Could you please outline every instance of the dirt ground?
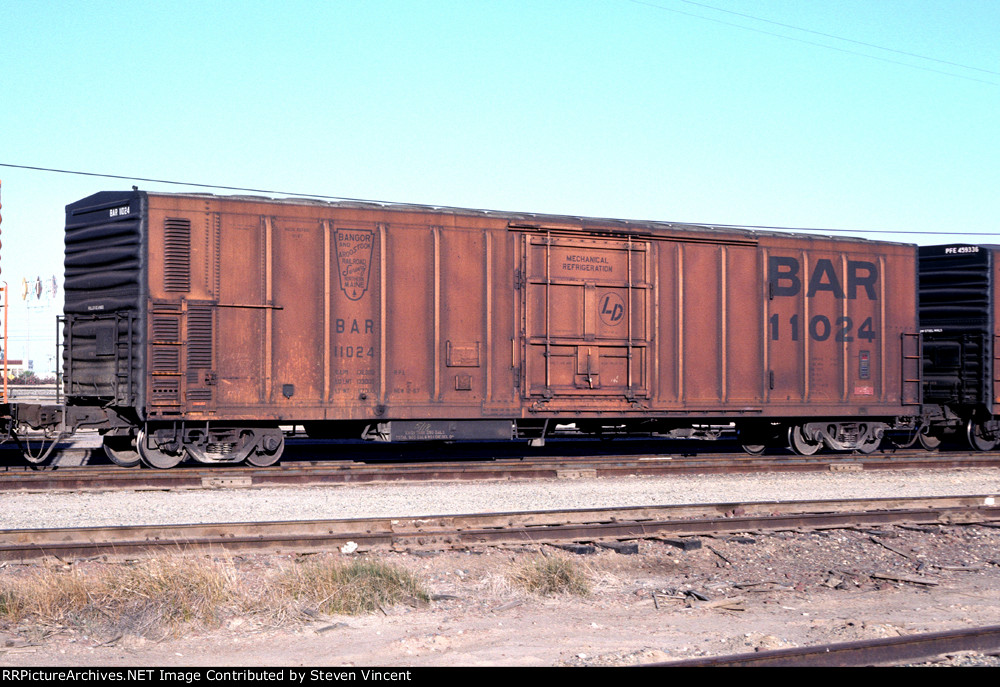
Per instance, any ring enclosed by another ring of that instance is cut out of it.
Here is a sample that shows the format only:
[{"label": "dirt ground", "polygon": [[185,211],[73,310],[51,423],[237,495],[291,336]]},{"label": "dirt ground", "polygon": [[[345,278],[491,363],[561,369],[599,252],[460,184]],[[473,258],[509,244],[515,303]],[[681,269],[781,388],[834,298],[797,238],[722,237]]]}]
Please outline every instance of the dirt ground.
[{"label": "dirt ground", "polygon": [[[0,666],[618,666],[1000,624],[1000,530],[984,526],[947,525],[922,528],[851,529],[695,538],[681,542],[641,540],[635,553],[598,547],[592,552],[571,552],[552,546],[479,549],[455,552],[359,552],[350,555],[376,556],[411,570],[432,596],[431,602],[397,606],[366,616],[309,617],[280,627],[267,627],[250,618],[230,617],[222,628],[192,630],[184,636],[157,641],[128,635],[109,641],[91,638],[70,627],[52,628],[44,640],[32,640],[32,627],[9,628],[0,634]],[[589,593],[538,595],[516,585],[515,572],[531,561],[564,557],[589,582]]]}]

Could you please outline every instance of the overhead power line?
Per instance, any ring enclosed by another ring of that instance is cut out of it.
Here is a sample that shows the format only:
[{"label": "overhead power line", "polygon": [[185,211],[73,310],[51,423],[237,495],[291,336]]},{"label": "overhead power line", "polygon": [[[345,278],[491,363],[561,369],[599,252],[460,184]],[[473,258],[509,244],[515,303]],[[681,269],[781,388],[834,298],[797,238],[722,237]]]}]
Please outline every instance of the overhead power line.
[{"label": "overhead power line", "polygon": [[[1000,86],[998,82],[972,76],[896,60],[792,36],[676,9],[646,0],[627,0],[632,3],[723,25],[804,44],[914,69],[995,86]],[[781,27],[848,43],[964,69],[1000,76],[1000,72],[970,66],[855,40],[761,18],[712,6],[692,0],[678,0],[687,4]]]},{"label": "overhead power line", "polygon": [[1000,76],[1000,72],[982,68],[949,61],[865,42],[793,25],[770,20],[755,16],[730,10],[691,0],[679,0],[687,4],[746,18],[756,21],[836,40],[906,56],[993,75]]},{"label": "overhead power line", "polygon": [[[381,205],[413,205],[415,203],[354,198],[339,196],[220,185],[101,173],[5,163],[0,162],[0,167],[64,174],[123,180],[130,181],[194,187],[206,189],[235,191],[349,202],[369,203]],[[670,222],[676,224],[688,224],[715,228],[798,232],[805,233],[832,233],[928,235],[1000,236],[1000,232],[938,231],[910,231],[906,230],[850,229],[756,225],[733,225],[698,222]],[[432,205],[433,208],[445,210],[470,210],[464,207],[441,205]]]},{"label": "overhead power line", "polygon": [[125,175],[119,175],[23,165],[0,163],[0,167],[4,167],[37,171],[125,180],[136,182],[157,183],[171,185],[176,185],[210,189],[273,194],[356,202],[380,202],[369,200],[328,195],[304,193],[297,193],[282,191],[243,187],[206,184],[202,183],[149,178]]}]

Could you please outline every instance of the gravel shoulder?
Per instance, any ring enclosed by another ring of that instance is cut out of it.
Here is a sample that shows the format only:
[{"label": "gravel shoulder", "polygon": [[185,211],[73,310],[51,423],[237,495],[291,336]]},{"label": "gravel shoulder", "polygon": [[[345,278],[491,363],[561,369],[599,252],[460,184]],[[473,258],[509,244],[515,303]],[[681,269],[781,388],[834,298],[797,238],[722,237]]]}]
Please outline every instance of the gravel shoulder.
[{"label": "gravel shoulder", "polygon": [[22,529],[96,526],[122,524],[173,524],[417,516],[600,507],[862,498],[1000,494],[1000,471],[987,469],[960,469],[944,471],[892,471],[659,476],[606,479],[570,479],[452,483],[366,484],[295,488],[205,489],[177,490],[128,490],[76,493],[6,492],[0,500],[0,529]]}]

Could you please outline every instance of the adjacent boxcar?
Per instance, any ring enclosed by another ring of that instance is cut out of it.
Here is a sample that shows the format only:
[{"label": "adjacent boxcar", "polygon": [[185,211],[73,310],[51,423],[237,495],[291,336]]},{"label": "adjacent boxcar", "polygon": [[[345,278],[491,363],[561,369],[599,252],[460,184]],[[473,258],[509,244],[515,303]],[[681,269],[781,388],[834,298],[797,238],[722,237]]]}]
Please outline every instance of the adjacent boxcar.
[{"label": "adjacent boxcar", "polygon": [[926,448],[936,448],[946,436],[962,434],[973,448],[991,451],[1000,441],[1000,424],[995,417],[1000,414],[1000,350],[1000,323],[996,312],[1000,299],[1000,246],[949,245],[919,247],[920,294],[919,319],[923,344],[924,399],[926,416],[930,423],[930,431],[920,436]]},{"label": "adjacent boxcar", "polygon": [[137,192],[102,192],[67,206],[64,369],[69,423],[102,425],[109,454],[119,462],[170,466],[188,457],[207,462],[273,463],[283,450],[279,425],[302,424],[313,434],[392,440],[545,438],[560,422],[593,433],[683,433],[695,425],[735,422],[749,451],[761,450],[779,437],[800,454],[830,448],[874,450],[887,426],[919,412],[920,391],[916,312],[916,251],[909,245],[700,226],[390,205]]}]

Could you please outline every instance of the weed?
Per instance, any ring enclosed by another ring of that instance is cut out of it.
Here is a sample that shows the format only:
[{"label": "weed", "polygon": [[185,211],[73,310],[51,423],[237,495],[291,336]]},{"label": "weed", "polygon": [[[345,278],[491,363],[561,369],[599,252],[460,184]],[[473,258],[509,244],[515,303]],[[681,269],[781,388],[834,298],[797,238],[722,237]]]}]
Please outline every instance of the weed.
[{"label": "weed", "polygon": [[512,574],[512,582],[532,593],[543,595],[566,593],[582,596],[590,594],[590,585],[586,574],[580,570],[578,565],[564,557],[549,557],[528,563],[515,570]]},{"label": "weed", "polygon": [[19,592],[6,584],[0,587],[0,618],[5,618],[15,620],[19,620],[23,614],[23,603]]},{"label": "weed", "polygon": [[322,612],[341,614],[357,614],[374,611],[397,603],[412,601],[427,601],[429,597],[408,571],[378,561],[357,560],[345,565],[326,558],[310,561],[286,570],[278,584],[293,598],[313,604]]},{"label": "weed", "polygon": [[234,569],[231,564],[175,557],[144,561],[133,565],[123,564],[92,566],[86,570],[73,568],[69,572],[35,569],[18,576],[0,577],[0,620],[15,623],[27,620],[59,626],[71,627],[102,636],[133,635],[151,637],[163,636],[187,622],[216,626],[225,610],[240,606],[245,592],[234,580]]},{"label": "weed", "polygon": [[299,615],[304,604],[311,610],[327,613],[354,614],[370,612],[404,602],[426,602],[429,597],[412,575],[401,568],[376,561],[359,559],[346,564],[324,557],[259,572],[241,571],[232,560],[176,556],[126,564],[90,564],[57,570],[38,567],[0,575],[0,626],[71,628],[95,637],[139,636],[158,639],[191,625],[218,626],[234,617],[242,620],[251,614],[267,622],[280,622]]}]

